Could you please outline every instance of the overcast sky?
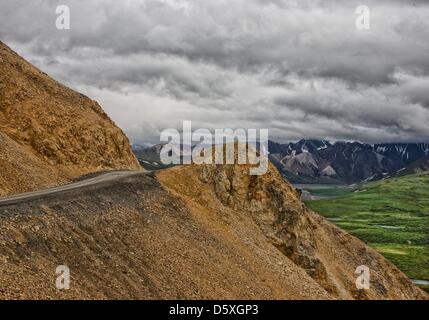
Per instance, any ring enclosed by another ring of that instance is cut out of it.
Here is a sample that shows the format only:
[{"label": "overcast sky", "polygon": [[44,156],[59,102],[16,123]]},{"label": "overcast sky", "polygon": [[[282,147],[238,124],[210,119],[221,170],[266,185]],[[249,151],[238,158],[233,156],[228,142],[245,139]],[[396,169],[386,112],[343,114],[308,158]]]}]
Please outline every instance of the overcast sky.
[{"label": "overcast sky", "polygon": [[[145,1],[91,0],[56,1],[38,0],[0,0],[0,39],[28,60],[60,81],[98,101],[117,124],[125,130],[133,142],[158,142],[161,129],[181,126],[183,120],[192,120],[194,128],[270,128],[270,138],[280,142],[309,138],[356,140],[368,142],[429,141],[429,5],[425,1],[375,0],[342,1],[232,0],[149,0]],[[68,4],[71,15],[71,30],[58,30],[55,25],[57,16],[55,10],[58,4]],[[356,9],[360,4],[370,7],[370,30],[358,30],[355,25]]]}]

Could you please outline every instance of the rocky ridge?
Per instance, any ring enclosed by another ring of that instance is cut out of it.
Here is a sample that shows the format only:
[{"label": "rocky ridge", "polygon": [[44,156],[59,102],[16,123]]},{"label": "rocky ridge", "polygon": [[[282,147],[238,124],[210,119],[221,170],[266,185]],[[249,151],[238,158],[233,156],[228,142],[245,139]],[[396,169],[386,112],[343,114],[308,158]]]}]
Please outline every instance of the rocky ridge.
[{"label": "rocky ridge", "polygon": [[[374,250],[366,246],[363,242],[343,231],[310,210],[301,202],[299,192],[284,180],[271,163],[269,173],[259,176],[249,176],[247,165],[212,165],[179,167],[161,171],[157,175],[163,185],[174,194],[183,199],[191,211],[209,211],[228,220],[228,224],[241,224],[240,217],[251,218],[258,226],[270,243],[309,275],[334,298],[347,299],[406,299],[425,298],[425,293],[418,288],[397,268]],[[371,290],[358,290],[355,283],[356,277],[355,270],[360,265],[367,265],[371,271]]]}]

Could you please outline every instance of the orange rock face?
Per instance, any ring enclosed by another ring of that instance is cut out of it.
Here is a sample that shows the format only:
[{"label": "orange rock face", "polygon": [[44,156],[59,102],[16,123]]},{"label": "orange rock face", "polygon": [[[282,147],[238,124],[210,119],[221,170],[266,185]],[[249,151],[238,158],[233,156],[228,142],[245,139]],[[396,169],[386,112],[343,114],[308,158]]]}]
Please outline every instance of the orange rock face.
[{"label": "orange rock face", "polygon": [[129,141],[122,131],[114,124],[95,101],[62,85],[34,67],[19,56],[0,41],[0,171],[0,195],[28,191],[66,182],[75,177],[95,171],[121,169],[139,169],[139,165],[130,148]]}]

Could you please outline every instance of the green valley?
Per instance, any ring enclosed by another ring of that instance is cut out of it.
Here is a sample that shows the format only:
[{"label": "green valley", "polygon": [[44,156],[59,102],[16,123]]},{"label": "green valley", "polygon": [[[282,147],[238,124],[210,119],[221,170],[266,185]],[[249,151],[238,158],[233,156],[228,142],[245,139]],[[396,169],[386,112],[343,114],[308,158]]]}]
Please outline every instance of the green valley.
[{"label": "green valley", "polygon": [[387,179],[362,185],[353,192],[347,193],[334,198],[329,198],[305,202],[308,206],[340,227],[362,240],[375,249],[392,262],[412,279],[429,280],[429,171],[421,173]]}]

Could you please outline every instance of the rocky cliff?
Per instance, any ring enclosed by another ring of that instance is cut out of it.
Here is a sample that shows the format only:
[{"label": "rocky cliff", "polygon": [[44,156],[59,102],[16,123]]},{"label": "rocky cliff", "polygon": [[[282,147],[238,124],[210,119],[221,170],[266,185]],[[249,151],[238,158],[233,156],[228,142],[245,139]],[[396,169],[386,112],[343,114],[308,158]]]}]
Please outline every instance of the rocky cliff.
[{"label": "rocky cliff", "polygon": [[138,169],[139,165],[131,151],[127,137],[109,118],[95,101],[60,84],[24,60],[0,41],[0,195],[27,191],[58,184],[64,183],[75,177],[94,171],[118,169]]},{"label": "rocky cliff", "polygon": [[[183,199],[191,212],[207,221],[221,219],[227,225],[245,238],[252,239],[253,235],[245,226],[254,223],[269,242],[298,267],[302,269],[332,297],[342,299],[413,299],[427,297],[425,293],[415,286],[405,275],[378,253],[356,238],[343,231],[310,210],[301,202],[299,192],[282,179],[278,171],[271,164],[268,173],[261,176],[250,176],[248,165],[214,165],[179,167],[161,171],[157,175],[162,184],[175,195]],[[370,290],[361,290],[356,287],[356,268],[363,265],[370,269]]]}]

